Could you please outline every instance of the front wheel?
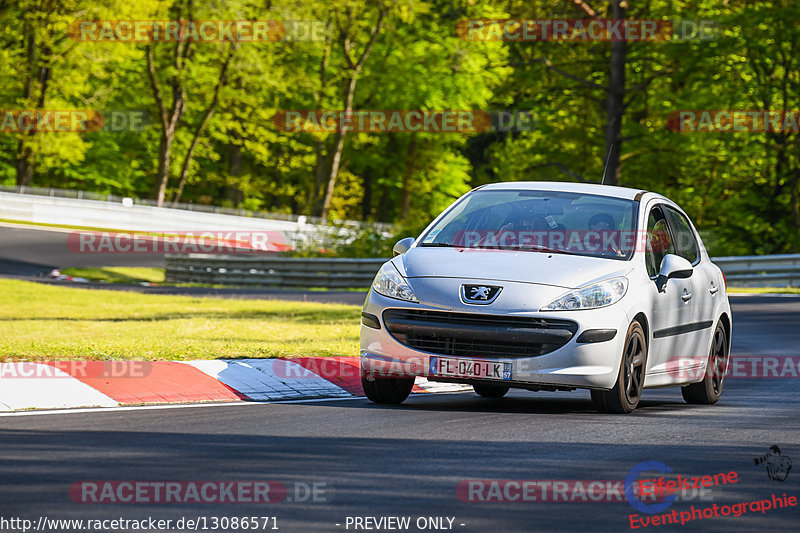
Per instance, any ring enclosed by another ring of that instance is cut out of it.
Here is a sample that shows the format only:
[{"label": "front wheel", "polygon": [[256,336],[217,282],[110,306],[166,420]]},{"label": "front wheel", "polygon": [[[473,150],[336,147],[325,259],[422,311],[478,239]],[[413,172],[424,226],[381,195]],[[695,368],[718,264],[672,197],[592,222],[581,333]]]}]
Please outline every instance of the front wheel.
[{"label": "front wheel", "polygon": [[367,398],[374,403],[385,404],[400,404],[408,397],[413,387],[415,381],[415,377],[388,377],[376,376],[369,374],[362,374],[362,387]]},{"label": "front wheel", "polygon": [[601,412],[614,413],[630,413],[637,407],[642,395],[647,356],[647,346],[643,328],[638,321],[633,321],[629,327],[624,345],[620,368],[615,386],[610,391],[596,390],[591,390],[592,401],[596,409]]},{"label": "front wheel", "polygon": [[727,335],[724,327],[720,321],[714,332],[706,373],[702,381],[685,386],[681,388],[683,397],[686,402],[692,404],[714,404],[720,399],[723,389],[728,357],[728,348]]}]

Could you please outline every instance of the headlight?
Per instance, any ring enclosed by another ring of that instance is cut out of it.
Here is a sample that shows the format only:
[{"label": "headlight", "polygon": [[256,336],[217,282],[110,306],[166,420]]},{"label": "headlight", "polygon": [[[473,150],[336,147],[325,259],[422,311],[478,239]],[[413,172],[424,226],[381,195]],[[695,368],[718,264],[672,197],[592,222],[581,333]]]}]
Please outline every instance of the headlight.
[{"label": "headlight", "polygon": [[378,293],[391,298],[414,302],[419,302],[413,291],[406,281],[391,263],[386,263],[380,269],[371,287]]},{"label": "headlight", "polygon": [[625,295],[628,285],[628,279],[625,277],[617,277],[571,291],[552,302],[546,306],[541,308],[540,311],[578,310],[601,308],[612,304],[618,301]]}]

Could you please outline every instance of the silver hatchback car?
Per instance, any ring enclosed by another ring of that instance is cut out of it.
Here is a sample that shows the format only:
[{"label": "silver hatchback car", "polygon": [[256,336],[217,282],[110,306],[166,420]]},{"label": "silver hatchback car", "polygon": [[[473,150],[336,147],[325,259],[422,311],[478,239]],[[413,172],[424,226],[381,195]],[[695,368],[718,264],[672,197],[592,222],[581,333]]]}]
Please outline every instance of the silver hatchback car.
[{"label": "silver hatchback car", "polygon": [[680,386],[687,403],[715,404],[722,393],[732,331],[731,313],[723,273],[711,262],[700,237],[685,213],[669,199],[647,191],[602,185],[538,182],[513,182],[481,186],[458,199],[425,229],[418,239],[405,238],[394,247],[395,257],[380,268],[362,309],[361,350],[362,385],[368,398],[377,403],[402,403],[411,392],[416,375],[429,380],[470,384],[481,397],[502,397],[511,387],[533,390],[590,389],[594,407],[603,412],[629,413],[637,407],[645,387]]}]

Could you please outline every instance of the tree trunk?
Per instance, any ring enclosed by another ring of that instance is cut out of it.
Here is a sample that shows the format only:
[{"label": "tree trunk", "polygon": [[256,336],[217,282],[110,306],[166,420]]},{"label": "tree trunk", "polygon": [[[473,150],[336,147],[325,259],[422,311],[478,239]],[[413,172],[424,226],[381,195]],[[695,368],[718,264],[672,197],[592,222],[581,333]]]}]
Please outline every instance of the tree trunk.
[{"label": "tree trunk", "polygon": [[[350,40],[349,27],[345,28],[340,27],[340,35],[345,59],[351,74],[345,89],[345,116],[349,117],[352,112],[355,91],[362,66],[369,55],[382,26],[384,15],[384,6],[380,6],[376,23],[371,32],[369,41],[356,61],[351,58],[350,53],[352,44]],[[327,220],[336,180],[338,175],[346,133],[340,125],[336,133],[334,143],[334,149],[331,159],[331,168],[329,173],[322,206],[321,216],[323,221]],[[350,17],[352,21],[352,11]]]},{"label": "tree trunk", "polygon": [[219,76],[214,91],[212,99],[200,123],[195,131],[189,148],[185,156],[182,166],[178,188],[173,201],[173,207],[176,207],[179,202],[188,178],[189,167],[193,158],[194,152],[201,136],[214,113],[219,101],[219,95],[221,88],[225,85],[227,78],[227,70],[236,48],[232,43],[231,48],[221,67]]},{"label": "tree trunk", "polygon": [[383,220],[392,220],[395,216],[396,211],[391,201],[391,197],[393,190],[392,186],[385,184],[379,184],[380,195],[377,208],[377,212]]},{"label": "tree trunk", "polygon": [[[328,176],[327,185],[325,191],[321,214],[323,220],[327,219],[329,212],[335,185],[339,170],[346,132],[342,127],[339,127],[335,133],[334,150],[331,161],[331,168]],[[344,116],[349,116],[352,112],[353,101],[358,79],[359,70],[355,70],[352,75],[347,85],[345,104]]]},{"label": "tree trunk", "polygon": [[363,185],[362,208],[362,219],[366,220],[370,219],[372,212],[371,208],[373,195],[373,184],[372,169],[368,167],[363,171],[362,180]]},{"label": "tree trunk", "polygon": [[[169,179],[169,169],[171,158],[171,152],[176,130],[185,109],[185,98],[184,89],[178,78],[179,74],[175,73],[172,82],[172,89],[173,97],[171,109],[167,111],[157,80],[152,46],[147,44],[146,49],[147,71],[154,97],[158,110],[162,129],[159,149],[157,181],[158,185],[157,196],[157,207],[163,207],[165,200],[167,187]],[[183,42],[178,42],[175,51],[175,64],[176,70],[182,70],[181,62],[187,52],[188,45],[182,46]]]},{"label": "tree trunk", "polygon": [[[237,179],[242,175],[243,161],[243,154],[240,145],[231,143],[227,145],[227,169],[228,175],[234,179],[227,182],[224,188],[224,195],[225,199],[231,202],[233,206],[239,206],[244,199],[244,196],[240,189],[235,185],[241,182]],[[231,136],[237,139],[240,137],[234,132]]]},{"label": "tree trunk", "polygon": [[407,153],[406,162],[406,170],[403,176],[402,185],[401,218],[406,219],[410,211],[411,189],[411,184],[413,173],[415,169],[416,153],[417,144],[416,143],[417,136],[412,136],[410,142]]},{"label": "tree trunk", "polygon": [[800,187],[800,168],[795,168],[793,174],[793,181],[791,195],[792,210],[794,215],[794,219],[795,227],[800,231],[800,196],[797,191]]},{"label": "tree trunk", "polygon": [[[44,107],[45,98],[50,78],[50,68],[45,65],[40,65],[36,76],[36,43],[34,30],[26,24],[26,55],[28,67],[28,72],[23,93],[26,103],[32,101],[34,94],[34,83],[38,80],[38,97],[35,106],[36,111]],[[28,131],[18,142],[16,154],[16,183],[20,186],[29,186],[32,182],[35,166],[36,153],[31,146],[29,138],[36,133]],[[41,58],[49,60],[50,51],[47,46],[43,46],[41,52]]]},{"label": "tree trunk", "polygon": [[791,192],[791,201],[794,218],[794,222],[796,229],[800,230],[800,199],[798,193],[798,187],[800,184],[800,168],[795,168],[793,174],[793,180]]},{"label": "tree trunk", "polygon": [[[605,132],[606,150],[606,171],[604,183],[610,185],[618,185],[619,181],[621,145],[621,124],[624,111],[625,75],[625,70],[627,46],[625,40],[619,40],[611,42],[611,55],[609,83],[607,93],[607,120]],[[622,0],[611,0],[612,19],[619,20],[626,18],[625,8],[620,5]]]},{"label": "tree trunk", "polygon": [[161,208],[164,204],[169,175],[169,167],[171,159],[171,149],[174,139],[174,134],[166,130],[162,132],[159,149],[157,182],[159,186],[157,193],[157,206]]},{"label": "tree trunk", "polygon": [[309,200],[309,215],[318,215],[321,211],[320,199],[322,186],[325,179],[325,170],[327,166],[324,147],[324,141],[318,139],[315,144],[316,153],[315,176],[313,187],[310,193]]},{"label": "tree trunk", "polygon": [[34,166],[34,157],[33,150],[21,139],[18,144],[16,172],[16,182],[18,186],[29,186],[32,181]]},{"label": "tree trunk", "polygon": [[[321,206],[318,205],[326,167],[326,160],[323,140],[316,140],[315,145],[315,151],[316,157],[315,161],[314,180],[308,193],[307,202],[307,212],[311,215],[315,215],[321,211]],[[332,43],[328,36],[330,35],[333,21],[331,14],[329,14],[326,24],[325,31],[325,45],[320,63],[320,84],[314,96],[315,109],[319,110],[323,107],[324,95],[324,90],[327,84],[327,75]]]}]

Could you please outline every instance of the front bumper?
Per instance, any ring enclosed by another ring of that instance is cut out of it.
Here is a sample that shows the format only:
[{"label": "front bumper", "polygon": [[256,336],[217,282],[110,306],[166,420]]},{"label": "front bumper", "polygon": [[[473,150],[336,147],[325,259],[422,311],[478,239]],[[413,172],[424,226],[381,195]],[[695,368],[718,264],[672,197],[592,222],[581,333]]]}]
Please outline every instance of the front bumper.
[{"label": "front bumper", "polygon": [[[563,288],[516,283],[504,283],[503,297],[490,305],[469,305],[459,302],[422,301],[418,304],[385,297],[370,289],[362,312],[373,317],[362,321],[360,350],[362,371],[377,375],[419,375],[434,380],[467,383],[475,383],[475,378],[440,376],[430,372],[430,360],[432,356],[511,363],[512,367],[511,379],[498,382],[513,387],[532,388],[576,388],[609,389],[616,384],[625,336],[630,320],[620,303],[600,309],[562,312],[538,312],[538,301],[551,301],[564,292]],[[390,332],[384,319],[384,310],[407,310],[458,313],[469,313],[479,316],[524,317],[573,322],[578,325],[569,341],[562,346],[541,355],[527,356],[523,354],[483,353],[476,355],[463,355],[456,350],[444,354],[439,346],[432,352],[408,346],[408,340]],[[448,285],[446,292],[452,295],[464,280],[441,280],[437,285]],[[616,334],[609,341],[610,330],[615,330]],[[379,323],[380,329],[374,327],[375,317]],[[480,379],[487,383],[495,380]]]}]

